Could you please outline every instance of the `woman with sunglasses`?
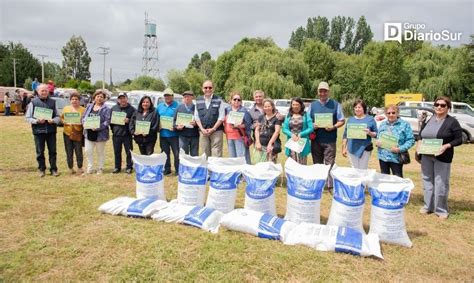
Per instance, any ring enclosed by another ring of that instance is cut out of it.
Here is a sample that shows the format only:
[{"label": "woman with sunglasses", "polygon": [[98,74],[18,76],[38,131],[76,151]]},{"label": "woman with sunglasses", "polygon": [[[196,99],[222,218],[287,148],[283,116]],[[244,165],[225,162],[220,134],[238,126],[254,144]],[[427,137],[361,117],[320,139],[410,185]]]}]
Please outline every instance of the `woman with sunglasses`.
[{"label": "woman with sunglasses", "polygon": [[[397,105],[387,105],[385,108],[385,113],[387,120],[383,121],[380,125],[377,136],[378,157],[381,171],[384,174],[392,174],[403,178],[403,164],[400,159],[401,153],[406,153],[415,143],[413,132],[409,123],[399,118],[399,110]],[[385,144],[389,145],[395,143],[388,148],[387,148],[381,140],[393,141]]]},{"label": "woman with sunglasses", "polygon": [[307,157],[311,150],[309,136],[313,131],[312,120],[309,114],[305,111],[305,107],[303,102],[301,98],[298,97],[291,100],[289,112],[283,123],[282,132],[287,136],[288,140],[291,139],[295,142],[297,142],[302,139],[306,139],[306,141],[303,150],[300,152],[296,152],[286,147],[285,152],[286,156],[290,157],[300,164],[307,165]]},{"label": "woman with sunglasses", "polygon": [[439,96],[434,102],[434,109],[435,113],[422,127],[420,133],[420,140],[417,147],[418,150],[422,140],[433,139],[441,139],[442,141],[438,154],[433,155],[427,154],[421,154],[421,161],[422,177],[424,192],[424,205],[419,212],[423,214],[434,213],[441,219],[447,219],[449,214],[448,209],[449,180],[450,176],[451,165],[454,153],[454,147],[462,144],[462,129],[458,121],[447,113],[451,108],[451,100],[445,96]]},{"label": "woman with sunglasses", "polygon": [[257,153],[262,153],[256,156],[262,156],[259,161],[270,161],[276,163],[277,161],[277,156],[281,151],[281,142],[279,136],[282,121],[279,119],[274,102],[270,99],[264,99],[263,102],[263,110],[264,114],[260,116],[255,127],[255,148]]},{"label": "woman with sunglasses", "polygon": [[[159,118],[152,101],[149,96],[143,96],[140,100],[137,110],[133,115],[129,124],[129,128],[132,135],[140,150],[140,154],[145,155],[149,155],[153,154],[155,145],[157,140],[157,133],[159,122]],[[140,125],[140,132],[137,131],[139,127],[136,127],[138,123],[145,125],[143,126]],[[149,122],[147,123],[139,123],[141,122]]]},{"label": "woman with sunglasses", "polygon": [[242,100],[239,92],[231,92],[231,105],[225,109],[224,126],[224,131],[226,135],[229,155],[231,157],[245,157],[247,164],[250,164],[249,144],[245,144],[245,139],[249,140],[251,136],[251,132],[252,119],[246,108],[242,106]]}]

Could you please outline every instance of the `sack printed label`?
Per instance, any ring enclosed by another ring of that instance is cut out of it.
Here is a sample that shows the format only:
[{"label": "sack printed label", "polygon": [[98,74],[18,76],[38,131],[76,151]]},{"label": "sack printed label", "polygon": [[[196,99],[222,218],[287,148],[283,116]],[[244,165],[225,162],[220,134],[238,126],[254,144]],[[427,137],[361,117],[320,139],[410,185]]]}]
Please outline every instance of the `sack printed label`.
[{"label": "sack printed label", "polygon": [[207,180],[207,173],[208,169],[205,167],[195,167],[187,166],[180,164],[179,167],[179,182],[184,184],[191,185],[205,185]]},{"label": "sack printed label", "polygon": [[325,184],[325,180],[304,179],[294,176],[290,174],[287,174],[287,182],[288,194],[296,198],[306,200],[317,200],[321,199],[322,191]]},{"label": "sack printed label", "polygon": [[238,172],[221,173],[211,172],[210,177],[210,186],[215,189],[222,190],[231,190],[236,189],[240,180],[240,175],[242,175]]},{"label": "sack printed label", "polygon": [[364,194],[365,188],[363,184],[360,184],[356,186],[353,186],[345,184],[338,179],[334,179],[334,199],[338,202],[348,206],[360,206],[364,204],[365,200],[365,196]]},{"label": "sack printed label", "polygon": [[142,183],[153,183],[161,181],[163,178],[163,165],[157,165],[151,166],[135,163],[134,166],[135,166],[136,176],[137,181],[141,182]]},{"label": "sack printed label", "polygon": [[372,205],[382,208],[387,209],[394,210],[403,208],[408,202],[410,193],[408,191],[390,192],[382,192],[378,190],[373,188],[369,188],[369,191],[372,197]]},{"label": "sack printed label", "polygon": [[335,249],[336,252],[346,253],[359,256],[361,252],[362,248],[362,233],[353,229],[346,227],[339,227],[337,233]]},{"label": "sack printed label", "polygon": [[280,240],[280,232],[282,227],[285,222],[286,221],[273,215],[263,214],[259,222],[258,233],[258,237],[263,238],[265,238],[273,240]]},{"label": "sack printed label", "polygon": [[130,204],[128,208],[127,209],[127,216],[138,217],[144,217],[143,212],[144,209],[149,205],[157,200],[157,198],[147,198],[145,199],[139,199]]},{"label": "sack printed label", "polygon": [[185,217],[183,223],[189,225],[200,228],[204,227],[203,226],[203,224],[206,220],[215,210],[211,208],[197,206],[197,207],[193,208]]},{"label": "sack printed label", "polygon": [[253,199],[264,199],[269,197],[273,194],[276,181],[276,178],[272,180],[263,180],[251,178],[250,178],[246,176],[245,177],[247,183],[246,192],[247,196],[248,196]]}]

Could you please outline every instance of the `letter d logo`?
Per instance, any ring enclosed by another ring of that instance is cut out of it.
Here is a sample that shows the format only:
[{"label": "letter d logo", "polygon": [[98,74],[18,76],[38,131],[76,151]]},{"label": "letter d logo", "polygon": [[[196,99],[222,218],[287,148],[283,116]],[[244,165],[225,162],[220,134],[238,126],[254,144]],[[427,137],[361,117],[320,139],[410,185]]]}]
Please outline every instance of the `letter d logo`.
[{"label": "letter d logo", "polygon": [[397,41],[401,43],[402,43],[402,27],[401,23],[384,23],[384,40],[387,41]]}]

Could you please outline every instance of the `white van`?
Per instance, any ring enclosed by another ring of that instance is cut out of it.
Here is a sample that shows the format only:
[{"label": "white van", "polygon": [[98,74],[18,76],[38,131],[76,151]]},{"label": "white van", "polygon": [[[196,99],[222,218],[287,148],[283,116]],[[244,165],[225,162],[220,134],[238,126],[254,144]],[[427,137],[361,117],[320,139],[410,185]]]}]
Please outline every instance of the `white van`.
[{"label": "white van", "polygon": [[[457,116],[457,114],[466,115],[468,115],[474,117],[474,110],[469,104],[460,102],[450,102],[452,103],[452,107],[449,113],[453,115],[451,116]],[[422,107],[433,107],[434,102],[418,101],[405,101],[399,103],[398,106],[403,106]]]},{"label": "white van", "polygon": [[[164,102],[164,92],[159,91],[143,90],[132,90],[134,91],[127,92],[128,98],[129,103],[134,107],[137,109],[138,107],[139,102],[142,97],[146,95],[151,97],[154,107],[156,108],[159,103]],[[174,100],[179,103],[182,103],[182,99],[183,99],[182,95],[178,94],[174,94]]]}]

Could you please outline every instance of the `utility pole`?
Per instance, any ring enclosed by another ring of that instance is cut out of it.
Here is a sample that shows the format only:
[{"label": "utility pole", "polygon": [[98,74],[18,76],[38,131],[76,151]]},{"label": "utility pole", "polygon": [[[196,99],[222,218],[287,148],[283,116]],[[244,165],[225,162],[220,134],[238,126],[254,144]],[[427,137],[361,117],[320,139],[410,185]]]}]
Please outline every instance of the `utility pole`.
[{"label": "utility pole", "polygon": [[12,58],[13,60],[13,67],[14,83],[14,84],[15,89],[17,85],[16,84],[16,58]]},{"label": "utility pole", "polygon": [[110,81],[109,86],[111,92],[112,90],[112,68],[110,68]]},{"label": "utility pole", "polygon": [[102,47],[98,47],[103,51],[99,53],[99,54],[104,56],[103,65],[103,74],[102,89],[105,89],[105,60],[106,56],[109,52],[110,48]]},{"label": "utility pole", "polygon": [[38,54],[37,56],[41,57],[42,74],[42,78],[41,82],[44,83],[44,58],[49,56],[46,55]]}]

